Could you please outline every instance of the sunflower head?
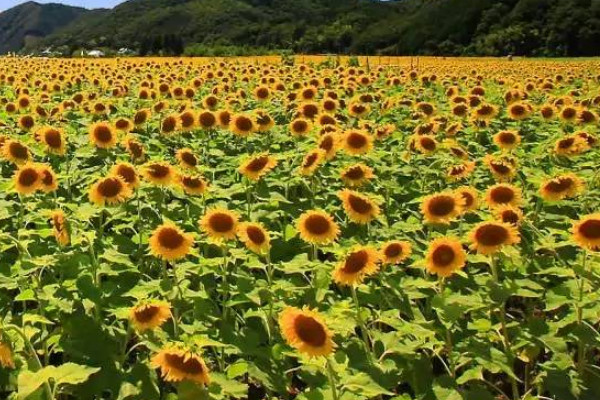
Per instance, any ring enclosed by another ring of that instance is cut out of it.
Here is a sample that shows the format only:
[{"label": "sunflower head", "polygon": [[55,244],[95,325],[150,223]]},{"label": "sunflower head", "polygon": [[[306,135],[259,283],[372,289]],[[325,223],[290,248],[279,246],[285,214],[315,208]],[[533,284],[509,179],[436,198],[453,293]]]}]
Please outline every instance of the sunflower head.
[{"label": "sunflower head", "polygon": [[337,265],[333,273],[333,278],[336,283],[346,286],[355,286],[361,283],[366,276],[372,275],[377,272],[380,259],[380,253],[375,249],[368,246],[360,246],[352,249],[347,255],[344,260]]},{"label": "sunflower head", "polygon": [[299,169],[299,174],[307,176],[312,175],[325,159],[325,151],[319,148],[317,148],[308,152],[304,157],[301,165]]},{"label": "sunflower head", "polygon": [[341,173],[341,178],[346,185],[352,187],[359,187],[363,185],[374,177],[373,169],[364,164],[359,163],[350,166],[344,169]]},{"label": "sunflower head", "polygon": [[520,209],[513,207],[509,205],[506,205],[495,208],[493,212],[497,220],[514,225],[518,227],[523,219],[523,213]]},{"label": "sunflower head", "polygon": [[223,208],[217,208],[207,211],[200,221],[200,227],[209,237],[211,239],[215,241],[231,240],[235,239],[237,231],[239,220],[238,214]]},{"label": "sunflower head", "polygon": [[241,174],[245,176],[249,179],[255,181],[259,180],[263,176],[265,175],[277,165],[277,160],[273,157],[266,153],[262,153],[254,156],[242,163],[238,170]]},{"label": "sunflower head", "polygon": [[543,182],[540,188],[540,194],[543,199],[547,201],[557,201],[576,196],[583,191],[584,185],[583,180],[573,173],[569,173],[557,176],[555,178],[549,179]]},{"label": "sunflower head", "polygon": [[317,312],[307,308],[301,309],[293,307],[286,307],[281,313],[279,319],[279,323],[282,335],[288,344],[293,347],[299,352],[307,355],[311,357],[324,356],[328,356],[333,352],[335,345],[332,339],[332,334],[325,324],[323,319]]},{"label": "sunflower head", "polygon": [[147,180],[152,183],[156,185],[163,186],[168,186],[174,181],[176,177],[176,173],[173,167],[169,164],[165,162],[148,162],[142,169],[142,176]]},{"label": "sunflower head", "polygon": [[515,244],[520,242],[520,238],[515,226],[506,222],[496,221],[484,221],[475,226],[469,234],[469,238],[471,243],[471,248],[481,254],[493,254],[500,250],[503,246]]},{"label": "sunflower head", "polygon": [[521,189],[509,184],[505,184],[501,183],[492,186],[486,191],[485,200],[487,204],[490,208],[494,208],[503,205],[511,205],[515,207],[520,207],[522,199]]},{"label": "sunflower head", "polygon": [[38,166],[32,163],[26,163],[18,168],[14,175],[14,182],[16,191],[21,195],[29,195],[35,193],[39,189],[41,185],[42,175]]},{"label": "sunflower head", "polygon": [[136,169],[132,164],[125,162],[120,162],[116,164],[111,168],[111,174],[113,175],[120,176],[130,187],[135,188],[139,187],[140,182],[138,173]]},{"label": "sunflower head", "polygon": [[306,136],[312,130],[313,126],[312,122],[308,119],[302,118],[297,118],[290,122],[289,127],[290,131],[293,136]]},{"label": "sunflower head", "polygon": [[229,129],[235,134],[243,137],[248,136],[254,132],[255,132],[257,128],[253,118],[251,116],[243,114],[238,114],[233,116],[232,117],[229,125]]},{"label": "sunflower head", "polygon": [[29,150],[27,146],[18,141],[19,140],[7,139],[2,147],[2,153],[5,159],[13,163],[18,165],[23,164],[27,162],[31,159],[31,155]]},{"label": "sunflower head", "polygon": [[465,266],[466,258],[466,254],[458,240],[444,237],[433,240],[429,245],[425,258],[426,264],[426,268],[429,273],[437,275],[441,277],[449,277],[456,271],[463,268]]},{"label": "sunflower head", "polygon": [[256,223],[244,222],[245,223],[240,223],[237,229],[237,236],[249,250],[259,254],[264,253],[270,248],[270,233],[260,224]]},{"label": "sunflower head", "polygon": [[124,179],[119,176],[111,176],[100,179],[90,187],[89,196],[90,201],[98,205],[102,206],[106,204],[109,205],[119,204],[131,197],[132,193],[131,187],[126,183]]},{"label": "sunflower head", "polygon": [[53,231],[56,241],[62,246],[67,246],[70,242],[70,227],[65,215],[62,210],[58,209],[51,213],[51,222],[53,227]]},{"label": "sunflower head", "polygon": [[50,193],[58,189],[58,180],[56,174],[50,165],[41,164],[38,169],[40,176],[40,189],[46,193]]},{"label": "sunflower head", "polygon": [[366,196],[352,190],[344,189],[338,193],[338,197],[342,200],[344,209],[350,220],[356,223],[363,224],[367,224],[378,216],[380,212],[378,204]]},{"label": "sunflower head", "polygon": [[176,153],[176,157],[179,162],[180,166],[187,169],[193,169],[197,167],[198,163],[198,159],[191,149],[187,148],[181,148]]},{"label": "sunflower head", "polygon": [[155,329],[163,325],[171,316],[170,305],[166,301],[153,300],[149,301],[145,301],[138,304],[131,308],[129,318],[132,324],[139,333],[149,330]]},{"label": "sunflower head", "polygon": [[521,143],[521,138],[518,132],[510,130],[505,130],[497,133],[493,138],[494,143],[500,148],[504,150],[510,150],[517,147]]},{"label": "sunflower head", "polygon": [[208,385],[210,381],[209,369],[200,355],[190,350],[177,345],[172,345],[164,348],[154,355],[151,361],[151,365],[155,368],[159,368],[163,379],[168,382],[176,382],[189,381],[203,385]]},{"label": "sunflower head", "polygon": [[320,210],[312,210],[304,213],[300,216],[297,222],[297,229],[300,233],[300,237],[306,242],[314,244],[327,244],[335,241],[339,233],[339,228],[330,215],[324,211]]},{"label": "sunflower head", "polygon": [[587,215],[578,220],[573,223],[572,232],[572,238],[579,246],[592,251],[597,251],[600,247],[600,213],[596,213],[594,214]]},{"label": "sunflower head", "polygon": [[166,222],[156,228],[149,239],[150,253],[159,258],[170,261],[181,259],[188,255],[193,244],[194,240],[192,235],[183,231],[174,224],[170,222]]},{"label": "sunflower head", "polygon": [[117,135],[112,125],[105,122],[99,122],[90,126],[89,133],[89,137],[91,142],[96,146],[100,148],[106,149],[114,147],[117,143]]},{"label": "sunflower head", "polygon": [[476,189],[468,186],[464,186],[456,189],[455,192],[456,195],[461,197],[464,199],[464,203],[463,212],[467,212],[472,211],[477,209],[479,205],[479,195]]},{"label": "sunflower head", "polygon": [[382,245],[380,251],[381,259],[384,264],[398,264],[410,257],[412,250],[412,245],[407,241],[402,241],[394,240],[386,242]]},{"label": "sunflower head", "polygon": [[431,223],[449,224],[454,219],[461,214],[465,204],[465,200],[460,196],[453,192],[444,192],[442,193],[434,194],[426,197],[421,204],[421,211],[424,216],[426,222]]},{"label": "sunflower head", "polygon": [[342,144],[344,149],[348,154],[353,155],[359,155],[368,153],[373,147],[373,137],[365,131],[357,130],[351,130],[346,132],[345,132],[342,138]]}]

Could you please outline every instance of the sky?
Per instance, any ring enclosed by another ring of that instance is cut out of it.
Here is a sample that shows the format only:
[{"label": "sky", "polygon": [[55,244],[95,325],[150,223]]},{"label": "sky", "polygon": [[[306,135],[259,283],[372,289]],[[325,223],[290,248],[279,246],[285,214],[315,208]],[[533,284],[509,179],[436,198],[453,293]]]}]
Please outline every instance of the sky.
[{"label": "sky", "polygon": [[[39,3],[59,3],[76,6],[88,8],[111,8],[126,0],[33,0]],[[27,2],[29,0],[0,0],[0,12],[13,7],[19,4]]]}]

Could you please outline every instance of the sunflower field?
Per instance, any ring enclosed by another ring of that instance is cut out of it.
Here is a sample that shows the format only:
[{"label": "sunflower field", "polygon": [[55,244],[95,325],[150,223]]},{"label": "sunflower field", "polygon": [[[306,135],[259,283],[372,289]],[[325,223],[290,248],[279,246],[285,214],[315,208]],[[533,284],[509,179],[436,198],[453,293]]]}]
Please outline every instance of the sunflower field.
[{"label": "sunflower field", "polygon": [[600,63],[596,60],[400,59],[388,65],[307,60],[293,64],[272,59],[127,58],[94,60],[72,59],[0,58],[0,398],[14,400],[222,400],[226,399],[337,400],[470,400],[599,399],[600,387],[600,157],[599,147]]}]

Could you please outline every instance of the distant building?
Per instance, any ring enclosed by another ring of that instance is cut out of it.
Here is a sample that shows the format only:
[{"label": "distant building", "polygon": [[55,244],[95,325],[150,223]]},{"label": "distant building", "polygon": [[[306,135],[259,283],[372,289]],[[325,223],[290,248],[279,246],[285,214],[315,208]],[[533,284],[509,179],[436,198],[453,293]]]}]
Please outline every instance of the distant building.
[{"label": "distant building", "polygon": [[90,50],[92,51],[88,51],[87,54],[90,57],[101,57],[105,56],[105,53],[99,50]]}]

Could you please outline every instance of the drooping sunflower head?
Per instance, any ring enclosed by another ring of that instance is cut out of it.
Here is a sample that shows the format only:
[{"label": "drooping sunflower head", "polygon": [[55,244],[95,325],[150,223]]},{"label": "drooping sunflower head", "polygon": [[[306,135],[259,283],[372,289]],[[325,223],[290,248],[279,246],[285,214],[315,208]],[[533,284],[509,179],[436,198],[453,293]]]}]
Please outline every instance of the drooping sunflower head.
[{"label": "drooping sunflower head", "polygon": [[149,120],[151,115],[151,111],[148,109],[142,109],[135,112],[133,119],[134,125],[139,127],[140,126],[144,124]]},{"label": "drooping sunflower head", "polygon": [[205,213],[205,215],[200,219],[200,229],[207,234],[209,238],[215,241],[230,240],[236,239],[235,238],[237,231],[239,220],[238,214],[223,208],[215,208]]},{"label": "drooping sunflower head", "polygon": [[411,255],[412,251],[412,246],[410,242],[406,241],[393,240],[387,242],[382,245],[380,251],[381,261],[385,264],[398,264],[402,262],[407,259]]},{"label": "drooping sunflower head", "polygon": [[163,325],[171,316],[170,306],[168,302],[158,300],[142,301],[130,309],[129,318],[136,331],[141,333],[145,331],[155,329]]},{"label": "drooping sunflower head", "polygon": [[319,148],[317,148],[308,152],[303,158],[302,163],[299,169],[299,174],[307,176],[312,175],[325,159],[325,151]]},{"label": "drooping sunflower head", "polygon": [[573,173],[568,173],[556,177],[543,182],[540,188],[540,194],[543,199],[547,201],[557,201],[576,196],[583,191],[584,185],[583,180]]},{"label": "drooping sunflower head", "polygon": [[58,209],[51,212],[51,222],[53,227],[53,231],[56,241],[62,246],[67,246],[70,242],[70,227],[65,215],[63,211]]},{"label": "drooping sunflower head", "polygon": [[201,356],[193,351],[175,345],[165,347],[152,357],[151,364],[154,368],[159,368],[163,379],[168,382],[177,382],[188,381],[207,386],[210,382],[209,370]]},{"label": "drooping sunflower head", "polygon": [[142,176],[147,180],[152,183],[156,185],[163,186],[167,186],[173,183],[176,177],[176,173],[173,167],[169,164],[165,162],[148,162],[142,169]]},{"label": "drooping sunflower head", "polygon": [[434,194],[426,197],[421,204],[421,211],[427,223],[449,224],[454,219],[461,214],[466,201],[460,196],[452,192],[444,192],[442,193]]},{"label": "drooping sunflower head", "polygon": [[555,143],[554,150],[557,154],[565,156],[573,156],[581,154],[589,148],[587,141],[579,136],[575,135],[570,135],[560,139]]},{"label": "drooping sunflower head", "polygon": [[593,214],[587,215],[573,223],[572,232],[572,238],[579,246],[592,251],[597,251],[600,247],[600,213]]},{"label": "drooping sunflower head", "polygon": [[14,180],[15,190],[21,195],[29,195],[34,193],[40,188],[42,176],[38,166],[32,163],[26,163],[19,167],[15,172],[13,180]]},{"label": "drooping sunflower head", "polygon": [[4,368],[7,368],[14,369],[15,367],[12,349],[8,343],[3,341],[0,341],[0,366]]},{"label": "drooping sunflower head", "polygon": [[136,188],[139,186],[140,182],[138,173],[136,169],[132,164],[125,162],[119,162],[111,168],[111,174],[114,175],[119,176],[132,188]]},{"label": "drooping sunflower head", "polygon": [[179,184],[182,189],[189,195],[197,196],[205,194],[208,189],[208,185],[206,181],[202,177],[194,175],[187,175],[183,174],[179,176]]},{"label": "drooping sunflower head", "polygon": [[101,206],[119,204],[131,197],[132,193],[130,186],[119,176],[110,176],[105,178],[101,178],[92,185],[89,192],[89,198],[91,202]]},{"label": "drooping sunflower head", "polygon": [[339,228],[330,215],[324,211],[320,210],[312,210],[304,213],[298,218],[297,225],[297,229],[300,233],[300,237],[306,242],[314,244],[327,244],[335,241],[339,233]]},{"label": "drooping sunflower head", "polygon": [[114,147],[117,143],[117,136],[116,132],[113,127],[109,124],[105,122],[99,122],[90,126],[89,133],[89,137],[91,142],[97,147],[101,148],[106,149]]},{"label": "drooping sunflower head", "polygon": [[415,135],[411,140],[416,150],[425,155],[431,154],[437,150],[438,146],[438,142],[433,135]]},{"label": "drooping sunflower head", "polygon": [[356,223],[362,224],[366,224],[377,218],[380,212],[378,204],[366,196],[352,190],[344,189],[338,193],[338,197],[342,200],[344,210],[350,220]]},{"label": "drooping sunflower head", "polygon": [[181,148],[176,153],[176,157],[179,162],[180,166],[187,169],[193,169],[197,167],[198,163],[198,159],[192,150],[188,148]]},{"label": "drooping sunflower head", "polygon": [[277,164],[277,160],[273,157],[266,153],[262,153],[254,156],[243,162],[238,171],[249,179],[254,181],[258,180],[267,173],[274,168]]},{"label": "drooping sunflower head", "polygon": [[449,277],[456,271],[463,268],[465,266],[466,258],[466,254],[462,247],[461,243],[455,239],[443,237],[433,240],[429,245],[425,258],[427,271],[440,277]]},{"label": "drooping sunflower head", "polygon": [[164,135],[172,135],[176,133],[181,127],[180,122],[179,115],[175,114],[171,114],[164,117],[160,124],[160,132]]},{"label": "drooping sunflower head", "polygon": [[456,181],[467,178],[474,171],[475,167],[475,162],[467,161],[460,164],[450,166],[447,171],[447,178],[452,181]]},{"label": "drooping sunflower head", "polygon": [[131,137],[126,137],[123,143],[133,162],[143,160],[145,154],[144,145],[134,138],[130,136]]},{"label": "drooping sunflower head", "polygon": [[193,236],[190,234],[185,232],[171,222],[166,222],[156,228],[152,233],[149,239],[150,253],[159,258],[170,261],[177,260],[183,258],[189,254],[194,241]]},{"label": "drooping sunflower head", "polygon": [[130,119],[121,117],[116,120],[114,124],[115,129],[117,130],[125,133],[129,133],[133,128],[134,124],[133,123]]},{"label": "drooping sunflower head", "polygon": [[333,280],[340,285],[349,286],[354,286],[362,283],[365,277],[376,273],[378,269],[378,263],[380,259],[380,255],[377,250],[369,246],[359,246],[352,249],[346,256],[336,267],[333,273]]},{"label": "drooping sunflower head", "polygon": [[334,131],[335,132],[328,132],[320,136],[318,143],[319,148],[325,151],[325,159],[329,160],[333,159],[339,147],[340,137],[338,132]]},{"label": "drooping sunflower head", "polygon": [[40,175],[40,189],[46,193],[50,193],[58,189],[58,180],[56,174],[50,165],[43,164],[38,167],[38,171]]},{"label": "drooping sunflower head", "polygon": [[344,133],[342,139],[342,144],[344,149],[348,154],[353,155],[358,155],[365,154],[371,151],[373,147],[373,138],[370,134],[365,131],[357,130],[351,130]]},{"label": "drooping sunflower head", "polygon": [[358,163],[350,166],[344,169],[341,173],[341,178],[346,185],[352,187],[359,187],[363,185],[374,177],[374,174],[372,168],[362,163]]},{"label": "drooping sunflower head", "polygon": [[511,180],[516,174],[516,169],[514,164],[508,160],[496,157],[488,154],[484,157],[483,161],[496,180],[502,182]]},{"label": "drooping sunflower head", "polygon": [[239,224],[237,231],[238,238],[242,241],[247,248],[252,251],[259,254],[266,252],[270,247],[270,234],[262,225],[258,223],[245,222]]},{"label": "drooping sunflower head", "polygon": [[464,205],[463,210],[464,213],[478,209],[479,203],[479,195],[476,189],[468,186],[464,186],[456,189],[455,192],[456,195],[462,197],[464,201]]},{"label": "drooping sunflower head", "polygon": [[300,353],[313,357],[330,355],[335,348],[335,344],[332,339],[332,334],[325,324],[323,319],[317,312],[307,308],[301,309],[293,307],[286,307],[281,313],[279,319],[279,323],[282,335],[288,344],[296,349]]},{"label": "drooping sunflower head", "polygon": [[469,234],[469,238],[471,243],[471,249],[476,250],[478,253],[486,255],[495,253],[500,250],[503,246],[516,244],[520,242],[520,238],[516,227],[506,222],[494,221],[484,221],[475,226]]}]

